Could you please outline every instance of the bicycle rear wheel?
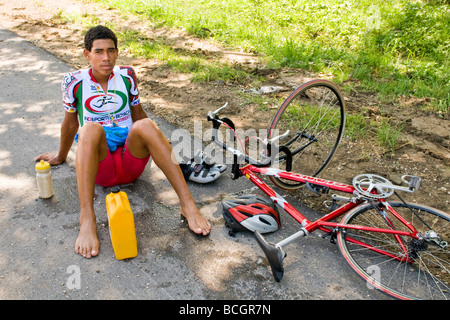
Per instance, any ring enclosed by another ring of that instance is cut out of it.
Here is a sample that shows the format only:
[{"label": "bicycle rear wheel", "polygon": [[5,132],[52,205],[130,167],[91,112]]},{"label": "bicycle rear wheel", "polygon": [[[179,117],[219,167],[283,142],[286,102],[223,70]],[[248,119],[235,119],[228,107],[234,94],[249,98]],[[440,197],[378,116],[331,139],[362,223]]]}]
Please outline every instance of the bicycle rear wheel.
[{"label": "bicycle rear wheel", "polygon": [[[366,281],[369,288],[379,289],[385,293],[399,299],[445,299],[450,299],[449,283],[450,279],[450,257],[447,244],[450,239],[450,215],[439,210],[418,204],[397,202],[389,203],[393,208],[397,212],[414,226],[422,238],[417,239],[406,236],[396,236],[392,234],[351,229],[341,229],[338,233],[338,244],[342,254],[351,267]],[[392,224],[396,230],[407,231],[407,227],[385,210],[381,203],[372,204],[368,203],[354,209],[343,218],[341,223],[368,227],[389,229],[388,222]]]},{"label": "bicycle rear wheel", "polygon": [[[289,135],[279,143],[289,148],[292,154],[292,171],[301,173],[310,176],[316,176],[325,169],[335,152],[340,142],[345,127],[345,107],[344,100],[337,86],[328,80],[312,80],[296,89],[281,105],[273,119],[268,131],[268,140],[289,130]],[[270,176],[271,180],[278,186],[285,189],[297,189],[304,184]],[[274,165],[282,164],[287,156],[281,153],[275,156]]]}]

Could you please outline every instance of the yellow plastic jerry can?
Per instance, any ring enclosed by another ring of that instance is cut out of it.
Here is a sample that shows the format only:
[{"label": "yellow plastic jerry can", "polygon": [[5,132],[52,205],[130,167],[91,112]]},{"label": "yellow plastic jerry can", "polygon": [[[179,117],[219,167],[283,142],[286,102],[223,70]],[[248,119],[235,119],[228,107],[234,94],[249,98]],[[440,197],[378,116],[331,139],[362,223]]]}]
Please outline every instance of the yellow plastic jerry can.
[{"label": "yellow plastic jerry can", "polygon": [[137,244],[134,221],[134,217],[130,206],[128,198],[126,193],[117,188],[114,188],[111,193],[106,196],[106,205],[111,239],[116,259],[121,260],[136,257],[137,255]]}]

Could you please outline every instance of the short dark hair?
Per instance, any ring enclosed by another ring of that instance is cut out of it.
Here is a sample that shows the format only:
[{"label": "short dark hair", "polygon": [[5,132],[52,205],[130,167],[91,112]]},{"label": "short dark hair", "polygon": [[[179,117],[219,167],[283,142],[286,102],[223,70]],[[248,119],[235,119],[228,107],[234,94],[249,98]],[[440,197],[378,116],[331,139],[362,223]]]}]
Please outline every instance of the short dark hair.
[{"label": "short dark hair", "polygon": [[117,47],[117,38],[114,32],[108,28],[104,26],[98,25],[98,26],[90,28],[85,35],[84,41],[85,49],[89,51],[91,51],[94,40],[103,39],[110,39],[114,41],[115,47],[116,49]]}]

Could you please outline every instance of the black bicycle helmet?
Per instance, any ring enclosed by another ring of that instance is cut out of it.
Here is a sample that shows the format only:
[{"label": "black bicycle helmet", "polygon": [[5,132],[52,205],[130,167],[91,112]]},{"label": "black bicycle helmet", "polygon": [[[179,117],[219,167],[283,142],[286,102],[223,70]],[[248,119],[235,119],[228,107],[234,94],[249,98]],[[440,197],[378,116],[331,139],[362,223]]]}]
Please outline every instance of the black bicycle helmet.
[{"label": "black bicycle helmet", "polygon": [[280,219],[278,211],[275,205],[258,195],[251,194],[249,195],[245,195],[227,198],[222,201],[223,211],[223,215],[225,219],[225,225],[230,228],[233,232],[242,231],[258,231],[261,233],[267,233],[277,231],[280,227]]}]

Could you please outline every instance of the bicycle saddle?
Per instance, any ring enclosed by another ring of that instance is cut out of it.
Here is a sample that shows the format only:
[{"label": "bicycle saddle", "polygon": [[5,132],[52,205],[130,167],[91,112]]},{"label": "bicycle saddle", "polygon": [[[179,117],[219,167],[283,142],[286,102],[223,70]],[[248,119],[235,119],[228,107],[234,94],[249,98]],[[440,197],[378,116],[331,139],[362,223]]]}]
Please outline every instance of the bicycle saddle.
[{"label": "bicycle saddle", "polygon": [[283,276],[284,272],[283,264],[283,260],[286,256],[285,252],[280,248],[266,241],[262,235],[257,231],[255,233],[255,237],[259,245],[264,252],[269,262],[274,278],[278,282],[280,282]]}]

